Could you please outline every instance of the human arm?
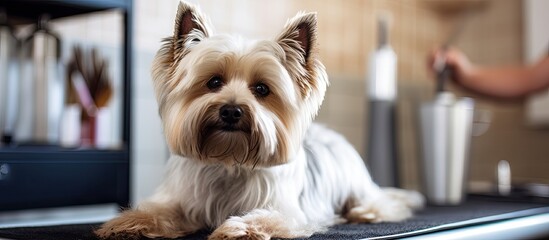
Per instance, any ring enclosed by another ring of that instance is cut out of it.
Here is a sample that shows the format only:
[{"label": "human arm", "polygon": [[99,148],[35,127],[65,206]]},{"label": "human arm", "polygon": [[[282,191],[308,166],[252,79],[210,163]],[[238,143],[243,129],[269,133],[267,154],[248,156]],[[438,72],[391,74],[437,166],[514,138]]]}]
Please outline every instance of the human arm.
[{"label": "human arm", "polygon": [[445,54],[446,64],[453,69],[453,73],[452,77],[455,82],[466,88],[489,96],[503,98],[512,98],[523,97],[530,94],[544,89],[549,88],[549,57],[542,58],[538,62],[528,65],[502,66],[489,67],[473,65],[464,53],[454,48],[450,48],[445,51],[435,50],[430,56],[430,63],[434,62],[435,57]]}]

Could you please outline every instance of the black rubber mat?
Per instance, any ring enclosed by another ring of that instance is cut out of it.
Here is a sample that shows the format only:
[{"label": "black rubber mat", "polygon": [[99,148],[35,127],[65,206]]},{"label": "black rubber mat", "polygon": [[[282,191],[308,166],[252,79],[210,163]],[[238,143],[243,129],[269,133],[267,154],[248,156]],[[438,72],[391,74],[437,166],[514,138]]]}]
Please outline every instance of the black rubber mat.
[{"label": "black rubber mat", "polygon": [[[469,197],[468,201],[459,206],[429,206],[419,212],[412,218],[406,221],[397,223],[359,224],[344,224],[333,226],[326,232],[313,235],[310,239],[357,239],[370,238],[383,239],[398,238],[432,232],[478,224],[540,214],[549,212],[549,204],[545,202],[520,201],[502,198],[482,197]],[[92,232],[100,224],[82,224],[80,225],[66,225],[43,227],[31,227],[0,229],[0,238],[15,239],[41,239],[45,240],[84,239],[96,239]],[[205,239],[210,232],[204,231],[180,239]]]}]

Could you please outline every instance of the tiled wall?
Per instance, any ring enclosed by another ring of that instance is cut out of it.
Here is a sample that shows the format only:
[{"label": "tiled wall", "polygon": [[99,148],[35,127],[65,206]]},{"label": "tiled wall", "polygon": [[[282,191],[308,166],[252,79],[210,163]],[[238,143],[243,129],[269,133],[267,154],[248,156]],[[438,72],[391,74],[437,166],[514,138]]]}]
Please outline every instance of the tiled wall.
[{"label": "tiled wall", "polygon": [[[398,102],[400,159],[405,187],[419,188],[416,109],[420,101],[431,100],[434,87],[425,65],[427,52],[435,46],[443,43],[452,29],[455,17],[437,13],[430,4],[431,0],[326,0],[321,1],[307,0],[296,1],[288,0],[240,0],[224,1],[202,0],[194,2],[210,17],[217,33],[235,33],[254,38],[273,38],[288,19],[301,10],[318,12],[320,55],[331,78],[331,85],[317,120],[343,133],[363,156],[366,150],[367,113],[366,78],[368,57],[375,47],[376,32],[375,25],[376,15],[380,12],[390,12],[393,17],[390,40],[398,56],[399,98]],[[137,201],[150,194],[162,176],[162,168],[168,155],[163,138],[152,89],[149,71],[152,57],[160,45],[160,39],[171,34],[178,0],[135,0],[135,26],[134,115],[134,185],[132,198]],[[493,123],[488,132],[473,140],[471,170],[471,180],[492,180],[495,161],[505,159],[511,162],[514,177],[521,180],[538,179],[547,179],[549,164],[543,162],[548,155],[549,132],[529,130],[522,125],[522,103],[502,103],[479,99],[479,108],[490,110],[493,114]],[[522,2],[518,0],[488,0],[487,7],[472,16],[467,26],[456,42],[475,62],[486,64],[513,63],[522,61]],[[459,95],[471,95],[461,91]],[[102,38],[110,38],[104,34]]]}]

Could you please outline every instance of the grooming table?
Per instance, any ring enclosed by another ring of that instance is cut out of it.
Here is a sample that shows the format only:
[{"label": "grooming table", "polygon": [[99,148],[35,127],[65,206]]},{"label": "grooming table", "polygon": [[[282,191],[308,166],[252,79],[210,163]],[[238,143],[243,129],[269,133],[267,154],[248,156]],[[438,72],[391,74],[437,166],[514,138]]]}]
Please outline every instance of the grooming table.
[{"label": "grooming table", "polygon": [[[310,239],[400,239],[405,238],[460,239],[477,239],[481,238],[502,239],[540,238],[549,236],[549,202],[545,199],[515,199],[495,197],[469,196],[466,202],[458,206],[428,206],[423,210],[416,213],[414,217],[406,221],[395,223],[361,224],[343,224],[332,227],[326,232],[313,235]],[[53,239],[57,240],[70,239],[96,239],[92,232],[101,224],[91,224],[66,225],[43,227],[29,227],[0,229],[0,239]],[[205,239],[210,232],[204,231],[180,239]]]}]

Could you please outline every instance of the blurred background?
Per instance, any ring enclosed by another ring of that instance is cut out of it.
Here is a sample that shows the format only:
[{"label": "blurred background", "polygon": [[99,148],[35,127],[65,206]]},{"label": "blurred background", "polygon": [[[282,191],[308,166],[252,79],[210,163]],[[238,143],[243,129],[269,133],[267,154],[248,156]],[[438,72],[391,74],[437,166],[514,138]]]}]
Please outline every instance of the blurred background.
[{"label": "blurred background", "polygon": [[[435,81],[427,70],[427,55],[433,48],[444,44],[455,29],[466,8],[473,8],[462,30],[452,43],[464,51],[474,63],[485,65],[514,64],[534,61],[549,52],[549,33],[547,29],[549,2],[542,0],[473,0],[469,1],[401,0],[328,0],[318,1],[308,0],[296,1],[242,0],[224,1],[202,0],[193,2],[209,17],[216,33],[233,33],[252,38],[274,38],[288,19],[300,11],[318,11],[318,41],[320,45],[320,57],[327,69],[331,83],[319,115],[316,120],[342,133],[364,158],[368,154],[368,61],[377,44],[377,16],[382,13],[391,15],[389,41],[397,56],[397,80],[396,123],[398,163],[401,187],[420,190],[419,162],[420,152],[417,113],[418,106],[434,97]],[[103,149],[109,150],[128,149],[130,159],[130,203],[136,203],[150,195],[163,176],[164,165],[169,156],[162,131],[150,76],[151,61],[161,44],[161,39],[172,34],[178,0],[134,0],[132,15],[116,9],[50,20],[49,26],[63,40],[59,48],[64,49],[60,62],[66,67],[74,55],[74,45],[80,46],[85,53],[94,48],[106,62],[112,96],[107,108],[110,113],[108,128],[109,139]],[[513,181],[549,183],[549,91],[521,101],[495,101],[450,85],[449,89],[459,96],[473,97],[476,101],[476,108],[484,114],[475,121],[488,126],[487,130],[472,139],[471,144],[468,181],[475,186],[494,182],[497,162],[505,159],[511,164]],[[131,40],[133,46],[131,58],[131,85],[124,83],[124,18],[129,16],[133,22]],[[122,114],[125,108],[131,106],[129,135],[124,134],[125,121]],[[22,35],[30,26],[23,24],[17,26],[17,34]],[[128,86],[131,98],[124,102],[125,90]],[[0,151],[9,151],[6,144]],[[91,149],[99,147],[92,144]]]},{"label": "blurred background", "polygon": [[[197,1],[203,12],[210,17],[216,32],[237,33],[252,38],[274,38],[287,19],[302,11],[318,11],[320,56],[327,69],[331,82],[325,101],[316,120],[344,134],[362,156],[366,156],[368,119],[367,86],[368,57],[375,49],[377,43],[376,16],[379,12],[389,12],[393,18],[389,38],[398,58],[398,85],[397,124],[400,173],[403,186],[409,188],[419,188],[418,163],[419,152],[416,110],[420,102],[430,100],[434,94],[434,80],[427,70],[427,54],[435,47],[442,45],[453,31],[463,9],[463,1],[396,0],[350,1]],[[495,179],[495,170],[498,160],[508,160],[512,167],[513,181],[549,181],[549,133],[547,116],[540,124],[529,114],[529,101],[511,102],[500,102],[488,99],[451,87],[459,96],[473,96],[477,101],[477,108],[491,112],[489,128],[484,134],[473,139],[470,163],[470,181],[491,182]],[[456,38],[454,44],[468,54],[473,62],[487,65],[512,64],[535,60],[547,53],[549,46],[548,30],[534,29],[544,22],[547,17],[535,11],[549,10],[549,6],[544,1],[518,0],[487,0],[474,3],[475,12],[470,14],[461,34]],[[133,195],[136,200],[147,195],[157,182],[150,172],[162,172],[162,164],[168,153],[159,154],[164,147],[159,121],[156,114],[156,104],[153,97],[149,71],[152,56],[159,46],[159,39],[171,33],[177,1],[135,1],[136,56],[134,130],[136,171]],[[549,105],[546,104],[530,111],[547,112]],[[139,178],[146,173],[148,177],[141,186]],[[158,126],[154,129],[139,126]]]}]

